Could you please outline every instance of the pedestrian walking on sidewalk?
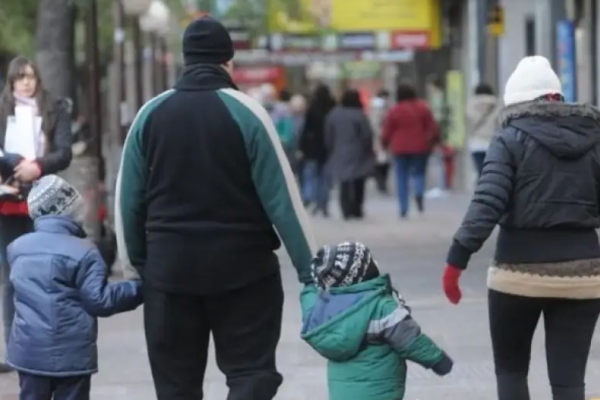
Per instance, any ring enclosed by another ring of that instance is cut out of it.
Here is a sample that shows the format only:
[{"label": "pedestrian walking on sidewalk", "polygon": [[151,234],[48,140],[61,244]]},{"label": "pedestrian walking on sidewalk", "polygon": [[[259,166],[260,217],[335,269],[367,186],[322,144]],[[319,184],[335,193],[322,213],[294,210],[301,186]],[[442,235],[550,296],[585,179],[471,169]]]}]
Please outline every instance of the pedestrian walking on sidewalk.
[{"label": "pedestrian walking on sidewalk", "polygon": [[388,194],[388,179],[390,167],[390,155],[388,151],[384,149],[381,143],[381,139],[385,118],[390,108],[390,92],[383,88],[378,91],[376,95],[371,101],[369,109],[369,116],[374,134],[373,147],[375,152],[376,162],[373,175],[375,180],[377,189],[381,194]]},{"label": "pedestrian walking on sidewalk", "polygon": [[[11,265],[6,261],[6,247],[17,238],[33,230],[33,225],[28,212],[26,198],[32,182],[44,175],[58,173],[69,167],[72,157],[71,121],[68,102],[64,99],[55,99],[43,87],[37,66],[25,57],[19,56],[10,62],[4,88],[0,97],[0,179],[0,252],[3,261],[1,267],[3,327],[6,341],[10,332],[14,315],[13,288],[9,278]],[[14,147],[15,135],[25,138],[31,137],[23,143],[33,143],[34,149],[25,149],[27,154],[21,154],[24,149]],[[0,363],[0,373],[9,372],[10,368]],[[33,118],[29,121],[16,122],[27,118]]]},{"label": "pedestrian walking on sidewalk", "polygon": [[438,126],[431,110],[425,101],[418,98],[414,86],[404,83],[398,86],[397,93],[397,103],[389,112],[384,123],[382,141],[383,146],[390,151],[392,155],[397,187],[400,212],[401,218],[406,218],[408,214],[410,201],[411,183],[413,184],[413,194],[419,211],[424,212],[424,195],[426,184],[427,165],[431,152],[440,139]]},{"label": "pedestrian walking on sidewalk", "polygon": [[276,367],[276,348],[280,337],[284,295],[276,250],[284,243],[301,282],[311,283],[310,262],[314,246],[306,215],[293,174],[269,114],[260,104],[238,90],[231,77],[234,52],[232,40],[226,28],[209,16],[191,22],[183,34],[184,71],[174,88],[159,95],[144,105],[135,118],[125,142],[116,190],[116,234],[126,275],[141,275],[144,281],[144,322],[149,359],[158,400],[201,399],[211,333],[214,341],[218,367],[225,374],[231,400],[269,400],[274,398],[283,379]]},{"label": "pedestrian walking on sidewalk", "polygon": [[446,295],[451,302],[458,303],[461,298],[458,281],[472,254],[478,251],[497,225],[500,225],[493,264],[488,271],[488,295],[489,319],[499,400],[530,400],[527,382],[533,336],[540,317],[544,316],[547,367],[554,400],[585,400],[585,374],[591,342],[600,311],[600,247],[596,231],[600,226],[600,111],[592,106],[564,103],[560,81],[545,57],[533,56],[522,59],[506,83],[504,98],[505,107],[499,115],[499,128],[491,142],[475,193],[463,222],[456,234],[449,252],[443,282]]},{"label": "pedestrian walking on sidewalk", "polygon": [[364,215],[363,207],[365,194],[365,180],[373,174],[375,165],[375,156],[373,148],[373,132],[370,121],[364,110],[358,91],[349,88],[343,94],[340,104],[333,109],[327,117],[325,125],[325,141],[328,157],[326,168],[326,172],[331,177],[332,181],[339,184],[340,206],[344,219],[362,219]]},{"label": "pedestrian walking on sidewalk", "polygon": [[448,374],[453,366],[452,360],[425,334],[411,314],[411,310],[393,287],[389,275],[380,273],[378,266],[370,251],[364,244],[347,242],[332,246],[326,246],[318,252],[312,263],[314,285],[306,286],[301,295],[303,317],[302,338],[328,361],[328,382],[329,400],[403,400],[407,373],[407,361],[413,362],[442,376]]},{"label": "pedestrian walking on sidewalk", "polygon": [[8,364],[19,372],[20,400],[90,400],[91,375],[98,371],[98,359],[96,339],[98,334],[97,317],[106,317],[118,313],[133,310],[142,303],[141,281],[107,283],[107,268],[99,252],[86,237],[82,225],[85,215],[85,201],[76,189],[56,175],[47,175],[35,183],[27,198],[29,212],[34,223],[34,232],[19,237],[8,247],[7,260],[11,266],[11,281],[14,285],[15,313],[13,328],[9,338],[7,356]]},{"label": "pedestrian walking on sidewalk", "polygon": [[302,177],[303,165],[299,150],[299,138],[305,122],[306,108],[306,98],[301,94],[294,94],[290,101],[290,109],[292,118],[293,138],[293,153],[291,159],[292,170],[296,176],[297,180],[300,185],[302,184]]},{"label": "pedestrian walking on sidewalk", "polygon": [[335,101],[328,87],[320,84],[315,90],[309,103],[299,140],[299,150],[303,165],[302,171],[302,194],[305,205],[310,208],[313,214],[320,213],[327,217],[329,213],[328,207],[330,190],[330,180],[325,171],[325,166],[328,156],[325,141],[325,119],[335,105]]},{"label": "pedestrian walking on sidewalk", "polygon": [[497,119],[501,107],[500,102],[495,95],[492,87],[488,84],[480,82],[474,90],[474,94],[467,109],[467,121],[469,132],[469,139],[468,146],[472,157],[475,170],[479,178],[481,174],[485,157],[495,132]]}]

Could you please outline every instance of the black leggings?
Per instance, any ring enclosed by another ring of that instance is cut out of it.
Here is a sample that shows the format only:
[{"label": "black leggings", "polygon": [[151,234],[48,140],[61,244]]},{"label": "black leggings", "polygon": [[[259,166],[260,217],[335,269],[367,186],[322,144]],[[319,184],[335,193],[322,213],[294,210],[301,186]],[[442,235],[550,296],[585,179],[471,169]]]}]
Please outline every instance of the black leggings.
[{"label": "black leggings", "polygon": [[365,177],[351,180],[342,181],[340,185],[340,207],[342,211],[342,214],[345,219],[354,218],[363,218],[363,209],[365,185]]},{"label": "black leggings", "polygon": [[578,300],[546,298],[533,298],[510,295],[490,290],[488,296],[490,327],[497,381],[498,400],[530,400],[527,379],[530,361],[532,340],[539,318],[543,313],[546,339],[546,351],[547,367],[554,400],[585,400],[585,372],[592,339],[598,317],[600,313],[600,299]]},{"label": "black leggings", "polygon": [[2,290],[2,317],[5,340],[7,344],[11,330],[15,311],[14,306],[14,289],[10,279],[10,266],[6,259],[6,251],[9,244],[19,237],[32,231],[33,229],[33,223],[29,216],[0,216],[0,272],[1,270],[0,287]]}]

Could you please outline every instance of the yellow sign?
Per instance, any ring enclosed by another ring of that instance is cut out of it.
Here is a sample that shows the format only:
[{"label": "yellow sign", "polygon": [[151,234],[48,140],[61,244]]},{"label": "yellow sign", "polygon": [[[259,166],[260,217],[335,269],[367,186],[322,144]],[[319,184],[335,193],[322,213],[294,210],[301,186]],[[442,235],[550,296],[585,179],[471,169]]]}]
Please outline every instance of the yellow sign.
[{"label": "yellow sign", "polygon": [[449,109],[449,125],[447,142],[452,148],[459,149],[465,148],[466,144],[466,123],[465,119],[466,111],[466,101],[464,81],[462,72],[457,70],[452,70],[447,72],[446,77],[446,103]]},{"label": "yellow sign", "polygon": [[339,32],[376,31],[394,31],[424,33],[430,34],[430,46],[435,48],[440,46],[440,0],[269,0],[269,28],[271,32],[288,33],[313,33],[325,30]]},{"label": "yellow sign", "polygon": [[431,30],[435,16],[440,13],[438,0],[330,0],[332,4],[331,24],[334,30],[341,31],[400,30]]},{"label": "yellow sign", "polygon": [[488,32],[491,36],[498,37],[504,34],[505,25],[504,10],[501,5],[495,5],[492,9],[489,15],[487,29],[488,27]]},{"label": "yellow sign", "polygon": [[329,12],[323,12],[322,8],[330,8],[331,4],[331,0],[269,0],[268,7],[269,28],[270,32],[301,34],[315,33],[330,28]]}]

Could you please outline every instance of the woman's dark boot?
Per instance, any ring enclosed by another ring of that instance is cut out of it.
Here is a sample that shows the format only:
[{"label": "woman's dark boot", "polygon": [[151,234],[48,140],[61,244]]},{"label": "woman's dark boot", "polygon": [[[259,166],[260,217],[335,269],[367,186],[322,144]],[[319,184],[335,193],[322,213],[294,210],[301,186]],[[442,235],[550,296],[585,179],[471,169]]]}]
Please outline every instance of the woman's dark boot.
[{"label": "woman's dark boot", "polygon": [[4,363],[0,363],[0,374],[3,374],[13,372],[13,368],[12,368],[8,365]]},{"label": "woman's dark boot", "polygon": [[525,374],[516,373],[514,374],[507,374],[497,375],[497,391],[499,400],[530,400],[527,375]]},{"label": "woman's dark boot", "polygon": [[578,399],[585,398],[585,391],[584,387],[576,387],[572,388],[564,387],[552,387],[553,400],[573,400]]},{"label": "woman's dark boot", "polygon": [[424,211],[424,199],[423,195],[421,195],[415,197],[417,208],[420,213],[423,213]]}]

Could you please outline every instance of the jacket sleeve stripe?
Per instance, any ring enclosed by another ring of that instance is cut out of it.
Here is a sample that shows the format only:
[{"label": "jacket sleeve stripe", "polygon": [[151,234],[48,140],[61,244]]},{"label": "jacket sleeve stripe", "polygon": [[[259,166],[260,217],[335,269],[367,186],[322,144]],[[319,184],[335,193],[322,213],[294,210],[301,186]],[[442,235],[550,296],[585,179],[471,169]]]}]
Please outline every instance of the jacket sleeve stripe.
[{"label": "jacket sleeve stripe", "polygon": [[117,177],[115,199],[115,231],[119,256],[125,277],[130,278],[139,277],[139,272],[145,262],[146,253],[145,222],[146,215],[145,198],[145,189],[147,174],[144,150],[142,146],[142,141],[145,123],[149,116],[156,107],[174,91],[170,90],[161,94],[147,102],[140,110],[136,116],[130,128],[123,148],[120,166]]},{"label": "jacket sleeve stripe", "polygon": [[305,209],[302,203],[296,181],[272,121],[264,108],[253,99],[241,92],[229,89],[224,89],[221,96],[239,125],[243,134],[252,168],[252,174],[257,191],[266,212],[282,240],[302,282],[311,282],[310,263],[316,246]]}]

